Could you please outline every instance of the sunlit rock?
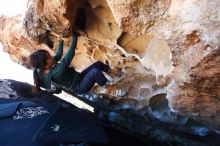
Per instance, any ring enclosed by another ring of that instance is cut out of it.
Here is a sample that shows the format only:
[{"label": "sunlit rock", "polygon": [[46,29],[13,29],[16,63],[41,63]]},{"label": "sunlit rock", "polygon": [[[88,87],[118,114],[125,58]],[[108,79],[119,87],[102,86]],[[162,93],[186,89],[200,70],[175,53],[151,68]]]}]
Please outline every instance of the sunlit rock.
[{"label": "sunlit rock", "polygon": [[[152,69],[155,73],[156,77],[160,79],[157,80],[163,80],[160,78],[165,77],[171,73],[172,69],[171,56],[171,52],[169,47],[166,41],[155,37],[150,35],[142,35],[137,37],[130,35],[127,33],[123,33],[119,39],[118,40],[118,44],[124,48],[127,53],[131,54],[135,54],[141,63],[144,67]],[[157,82],[161,82],[163,81],[159,81]]]},{"label": "sunlit rock", "polygon": [[171,0],[156,1],[154,0],[122,0],[118,1],[112,0],[107,0],[108,4],[111,9],[116,21],[122,30],[131,34],[136,35],[141,34],[145,34],[148,28],[155,25],[158,25],[158,22],[166,12],[170,5],[171,1]]},{"label": "sunlit rock", "polygon": [[39,44],[38,46],[37,42],[31,41],[30,42],[30,38],[27,37],[25,30],[22,26],[22,16],[20,15],[17,16],[9,18],[6,16],[1,16],[0,19],[0,27],[1,25],[0,34],[0,39],[3,44],[3,49],[4,51],[9,53],[12,60],[20,64],[25,64],[25,63],[30,52],[34,50],[38,47],[40,47],[39,48],[44,46],[43,44]]}]

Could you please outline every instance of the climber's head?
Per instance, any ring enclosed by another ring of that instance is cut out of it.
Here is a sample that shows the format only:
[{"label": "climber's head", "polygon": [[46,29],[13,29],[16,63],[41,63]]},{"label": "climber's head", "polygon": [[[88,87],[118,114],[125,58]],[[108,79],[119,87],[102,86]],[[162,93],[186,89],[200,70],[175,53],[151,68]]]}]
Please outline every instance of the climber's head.
[{"label": "climber's head", "polygon": [[50,55],[48,51],[41,49],[39,50],[38,50],[32,53],[29,57],[29,61],[31,66],[36,69],[46,70],[51,68],[55,63],[55,62],[54,58]]}]

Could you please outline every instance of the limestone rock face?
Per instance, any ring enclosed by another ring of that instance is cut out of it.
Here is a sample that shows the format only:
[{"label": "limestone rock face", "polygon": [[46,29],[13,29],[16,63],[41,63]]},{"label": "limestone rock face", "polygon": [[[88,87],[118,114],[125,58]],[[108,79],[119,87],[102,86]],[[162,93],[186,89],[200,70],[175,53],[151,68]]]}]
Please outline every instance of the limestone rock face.
[{"label": "limestone rock face", "polygon": [[170,6],[170,4],[172,0],[165,0],[161,1],[153,0],[120,0],[122,1],[107,0],[108,4],[111,9],[116,21],[122,30],[131,34],[135,35],[142,34],[146,34],[147,29],[151,27],[151,26],[155,26],[165,13]]},{"label": "limestone rock face", "polygon": [[[169,123],[187,124],[188,119],[193,119],[216,132],[220,131],[220,115],[218,114],[220,110],[220,9],[219,0],[214,0],[210,1],[206,0],[201,1],[197,0],[165,0],[161,1],[153,0],[122,0],[118,1],[110,0],[91,0],[85,1],[79,0],[75,1],[63,0],[59,1],[51,0],[32,0],[28,2],[28,7],[25,18],[17,17],[9,18],[5,17],[1,17],[1,24],[0,39],[3,43],[5,51],[9,53],[15,61],[24,64],[28,55],[35,50],[42,48],[48,50],[52,54],[56,51],[57,45],[56,35],[65,37],[65,47],[67,49],[72,31],[79,30],[84,32],[85,34],[79,37],[76,53],[71,65],[80,71],[92,63],[98,60],[108,64],[112,67],[122,68],[123,73],[121,77],[114,77],[115,81],[115,87],[124,89],[128,91],[128,95],[122,98],[110,96],[114,101],[121,103],[121,110],[133,109],[140,112],[143,116],[147,113],[154,115],[157,119]],[[170,108],[163,108],[164,104],[158,104],[165,101],[165,95]],[[100,91],[99,87],[94,87],[94,91]],[[181,122],[178,122],[177,115],[181,117]],[[164,116],[168,114],[170,118]]]},{"label": "limestone rock face", "polygon": [[[217,105],[219,102],[219,84],[220,78],[219,71],[220,63],[219,56],[220,50],[219,45],[220,41],[219,24],[219,8],[218,1],[183,1],[179,0],[153,1],[119,1],[108,0],[108,2],[115,18],[121,29],[131,34],[150,34],[157,38],[164,39],[168,47],[167,47],[158,41],[154,44],[161,44],[161,47],[157,46],[153,53],[159,58],[160,54],[156,51],[167,49],[171,52],[172,58],[172,67],[163,68],[157,64],[153,65],[156,61],[152,60],[147,60],[148,68],[152,68],[156,74],[161,75],[160,70],[162,69],[162,75],[166,78],[169,73],[172,79],[167,89],[167,99],[168,97],[170,107],[176,112],[189,115],[204,123],[210,123],[217,129],[219,129],[219,122],[216,118],[216,114],[219,109]],[[161,62],[164,64],[169,55],[162,54],[163,56]],[[143,49],[138,50],[134,47],[128,50],[136,51],[138,55]],[[146,58],[151,58],[152,55],[146,54]],[[143,13],[142,7],[148,8]],[[135,44],[129,45],[123,47],[128,48]],[[137,25],[141,23],[145,23],[149,25]],[[168,72],[172,68],[172,73]],[[158,10],[151,14],[154,10]],[[144,14],[147,17],[143,17]],[[153,48],[151,45],[149,48]],[[144,50],[146,52],[146,46]]]},{"label": "limestone rock face", "polygon": [[41,45],[39,44],[38,46],[37,42],[31,41],[29,40],[31,39],[26,36],[26,33],[23,27],[22,26],[21,15],[20,15],[13,17],[9,18],[5,16],[1,16],[0,19],[0,24],[1,28],[0,33],[0,41],[2,42],[4,51],[8,52],[13,60],[18,63],[21,64],[25,64],[27,58],[31,51],[36,50],[36,48],[43,46],[45,46],[43,44]]},{"label": "limestone rock face", "polygon": [[66,37],[70,36],[72,28],[71,25],[74,21],[72,21],[74,16],[75,16],[77,5],[78,7],[78,1],[72,1],[72,2],[64,0],[59,1],[53,0],[45,1],[47,0],[40,0],[34,1],[36,0],[30,0],[28,3],[28,9],[25,16],[23,23],[23,25],[29,37],[41,43],[48,39],[50,32],[56,32],[54,33],[64,36],[62,37]]}]

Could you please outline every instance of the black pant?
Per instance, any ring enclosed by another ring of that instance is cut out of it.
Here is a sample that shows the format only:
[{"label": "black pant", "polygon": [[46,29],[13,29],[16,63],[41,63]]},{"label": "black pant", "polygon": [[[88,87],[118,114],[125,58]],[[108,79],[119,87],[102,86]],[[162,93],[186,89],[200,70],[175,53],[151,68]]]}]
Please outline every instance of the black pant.
[{"label": "black pant", "polygon": [[99,61],[97,61],[97,62],[91,65],[83,71],[80,73],[80,77],[81,77],[78,85],[77,88],[76,92],[79,94],[85,93],[90,91],[92,87],[93,87],[95,83],[97,83],[101,86],[105,85],[107,83],[108,79],[103,75],[102,71],[107,72],[111,69],[110,68],[109,65],[107,65]]}]

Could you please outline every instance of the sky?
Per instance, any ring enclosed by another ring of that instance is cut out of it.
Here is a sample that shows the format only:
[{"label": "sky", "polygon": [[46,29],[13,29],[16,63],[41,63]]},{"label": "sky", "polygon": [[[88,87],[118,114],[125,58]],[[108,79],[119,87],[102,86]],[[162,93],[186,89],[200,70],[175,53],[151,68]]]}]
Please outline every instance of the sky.
[{"label": "sky", "polygon": [[[8,54],[3,51],[1,43],[0,44],[0,79],[11,79],[28,83],[33,84],[33,82],[32,71],[27,69],[24,67],[12,61],[11,60]],[[24,14],[25,10],[26,10],[27,2],[29,0],[2,0],[0,3],[0,15],[13,16],[20,14]]]},{"label": "sky", "polygon": [[0,5],[0,15],[13,16],[17,15],[18,14],[24,14],[25,10],[26,10],[27,2],[29,0],[1,0]]}]

